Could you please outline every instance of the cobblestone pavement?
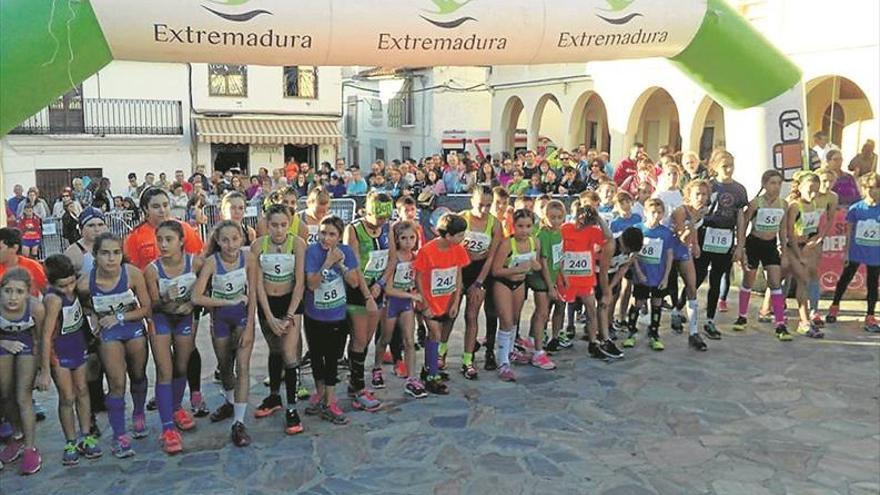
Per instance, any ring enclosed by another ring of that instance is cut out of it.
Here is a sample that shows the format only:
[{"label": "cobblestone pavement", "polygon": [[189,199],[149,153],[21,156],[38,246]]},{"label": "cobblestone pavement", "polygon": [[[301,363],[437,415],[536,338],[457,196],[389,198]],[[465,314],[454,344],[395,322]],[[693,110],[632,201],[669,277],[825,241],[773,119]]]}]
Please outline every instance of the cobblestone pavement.
[{"label": "cobblestone pavement", "polygon": [[[147,413],[153,436],[134,442],[136,457],[120,461],[110,456],[107,436],[102,439],[105,456],[70,468],[61,467],[62,438],[55,411],[55,393],[37,394],[50,409],[49,418],[38,425],[38,444],[44,456],[43,471],[27,479],[16,474],[16,464],[0,472],[0,494],[163,494],[167,493],[452,494],[535,493],[588,494],[877,494],[880,490],[880,337],[864,333],[851,311],[843,322],[829,329],[823,342],[796,336],[791,343],[776,342],[769,325],[754,323],[740,334],[729,331],[730,313],[721,316],[723,341],[709,341],[709,353],[687,350],[686,337],[662,330],[667,350],[652,352],[643,337],[622,361],[608,363],[587,358],[584,342],[553,356],[560,367],[554,372],[518,366],[519,380],[513,384],[499,382],[491,372],[482,372],[478,381],[469,382],[452,372],[451,395],[417,400],[405,398],[401,381],[385,369],[389,388],[377,394],[386,402],[381,413],[351,412],[351,425],[339,427],[304,416],[305,434],[285,437],[281,413],[258,421],[251,416],[265,391],[266,348],[258,332],[247,421],[254,445],[240,450],[229,442],[230,421],[212,425],[207,418],[198,420],[198,428],[184,435],[184,454],[169,458],[158,448],[158,414]],[[214,361],[205,326],[198,337],[204,358],[204,391],[212,408],[220,403],[218,388],[210,379]],[[450,354],[450,371],[457,369],[463,329],[457,327]],[[105,414],[98,416],[103,430],[109,431]],[[864,308],[864,302],[854,302],[849,309]]]}]

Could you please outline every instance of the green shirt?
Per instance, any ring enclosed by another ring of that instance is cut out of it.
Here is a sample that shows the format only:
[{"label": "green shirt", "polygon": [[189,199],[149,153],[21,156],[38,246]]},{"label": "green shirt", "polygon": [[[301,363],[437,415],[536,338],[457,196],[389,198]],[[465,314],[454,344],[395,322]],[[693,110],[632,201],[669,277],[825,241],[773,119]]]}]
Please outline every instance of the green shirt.
[{"label": "green shirt", "polygon": [[561,231],[554,231],[546,228],[542,228],[537,232],[537,237],[541,245],[541,257],[547,260],[548,267],[550,274],[550,281],[555,281],[560,270],[562,261],[562,235]]},{"label": "green shirt", "polygon": [[511,195],[521,195],[529,186],[529,182],[524,179],[520,179],[519,181],[511,182],[507,185],[508,191]]}]

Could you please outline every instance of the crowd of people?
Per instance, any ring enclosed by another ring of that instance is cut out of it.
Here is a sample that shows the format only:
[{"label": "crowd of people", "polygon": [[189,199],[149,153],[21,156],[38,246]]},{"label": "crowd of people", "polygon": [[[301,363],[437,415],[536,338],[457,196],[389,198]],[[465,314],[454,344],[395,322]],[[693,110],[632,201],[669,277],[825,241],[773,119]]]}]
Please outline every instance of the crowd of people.
[{"label": "crowd of people", "polygon": [[[148,173],[142,185],[132,173],[123,196],[112,196],[108,180],[74,181],[51,210],[34,187],[24,197],[20,185],[8,203],[13,227],[0,229],[0,410],[8,436],[0,457],[0,467],[21,458],[20,473],[35,474],[43,463],[36,445],[33,389],[47,390],[53,380],[58,391],[58,416],[66,444],[59,457],[65,466],[102,456],[95,412],[107,411],[112,454],[121,459],[135,455],[132,440],[149,436],[147,362],[151,354],[156,370],[153,389],[163,451],[173,454],[183,451],[183,433],[196,427],[195,418],[208,416],[213,423],[232,419],[231,441],[240,448],[252,443],[246,427],[251,357],[258,326],[268,347],[268,393],[253,414],[262,419],[283,411],[283,429],[289,436],[304,432],[298,401],[307,400],[302,412],[342,426],[351,420],[336,396],[340,364],[349,368],[346,392],[353,410],[381,411],[387,363],[404,393],[415,399],[450,393],[450,338],[463,304],[464,338],[458,370],[466,380],[478,379],[478,352],[483,349],[482,367],[504,381],[516,381],[515,363],[553,371],[552,355],[572,348],[581,323],[589,357],[616,361],[644,335],[651,350],[664,350],[661,321],[666,308],[672,333],[688,333],[688,347],[702,353],[726,331],[742,331],[750,324],[750,299],[759,269],[763,270],[768,290],[757,320],[772,321],[778,341],[793,340],[786,318],[788,281],[796,281],[796,334],[819,339],[836,320],[840,301],[860,265],[867,265],[866,331],[880,332],[874,315],[880,266],[880,177],[867,149],[851,174],[843,170],[840,150],[818,147],[819,169],[799,172],[786,195],[783,175],[774,169],[763,173],[761,192],[751,197],[736,179],[735,156],[720,148],[704,163],[696,153],[660,149],[655,162],[638,143],[617,166],[596,150],[535,150],[481,161],[458,155],[373,164],[368,175],[342,161],[313,170],[300,163],[245,179],[239,174],[176,173],[174,182]],[[838,205],[847,206],[847,257],[831,306],[823,316],[819,310],[818,258]],[[75,219],[76,235],[65,252],[35,262],[33,232],[41,220],[60,212]],[[195,337],[202,318],[208,318],[223,401],[212,413],[201,393],[202,359]],[[418,207],[445,193],[468,193],[471,207],[459,213],[446,213],[426,232]],[[743,267],[737,319],[728,330],[716,322],[716,313],[725,310],[734,264]],[[129,199],[139,224],[123,239],[107,231],[106,216]],[[329,213],[333,197],[367,194],[363,212],[350,224]],[[216,195],[220,218],[206,238],[200,236],[190,209]],[[244,221],[248,205],[262,205],[256,228]],[[530,294],[536,308],[528,322],[520,314]],[[307,364],[315,387],[304,390],[303,371]],[[126,391],[133,405],[130,426],[126,422]],[[705,301],[697,297],[703,284],[709,284]],[[297,212],[298,198],[306,197],[306,208]],[[480,313],[487,322],[481,336]],[[189,408],[182,402],[189,387]],[[553,195],[569,196],[569,205]]]}]

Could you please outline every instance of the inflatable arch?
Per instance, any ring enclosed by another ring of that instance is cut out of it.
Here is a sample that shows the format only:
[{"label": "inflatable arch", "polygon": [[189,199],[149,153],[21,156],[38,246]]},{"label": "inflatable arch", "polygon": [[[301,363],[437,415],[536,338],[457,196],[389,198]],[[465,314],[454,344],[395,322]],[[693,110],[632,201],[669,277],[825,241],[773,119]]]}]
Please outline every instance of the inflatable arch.
[{"label": "inflatable arch", "polygon": [[723,0],[332,0],[5,0],[0,3],[0,137],[114,59],[165,62],[214,62],[272,65],[378,65],[411,66],[570,63],[629,58],[666,57],[729,109],[760,107],[757,114],[745,109],[739,117],[762,121],[754,135],[737,138],[765,143],[763,156],[745,157],[752,165],[785,169],[800,168],[804,162],[804,96],[800,70]]}]

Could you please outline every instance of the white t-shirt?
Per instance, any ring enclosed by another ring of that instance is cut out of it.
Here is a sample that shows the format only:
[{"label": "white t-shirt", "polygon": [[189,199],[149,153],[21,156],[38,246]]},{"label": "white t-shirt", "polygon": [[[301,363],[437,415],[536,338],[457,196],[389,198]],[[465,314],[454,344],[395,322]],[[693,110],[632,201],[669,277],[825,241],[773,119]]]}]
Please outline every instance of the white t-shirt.
[{"label": "white t-shirt", "polygon": [[665,208],[665,214],[661,224],[671,228],[671,216],[674,210],[683,204],[683,196],[679,190],[667,190],[665,191],[659,191],[654,193],[654,197],[659,199],[664,202]]}]

